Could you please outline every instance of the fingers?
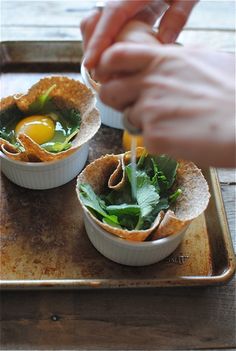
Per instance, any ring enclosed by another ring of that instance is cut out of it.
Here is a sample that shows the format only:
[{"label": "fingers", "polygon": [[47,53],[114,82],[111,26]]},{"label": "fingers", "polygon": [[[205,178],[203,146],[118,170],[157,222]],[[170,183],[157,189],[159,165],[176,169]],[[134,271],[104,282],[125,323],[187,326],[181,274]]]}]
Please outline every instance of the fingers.
[{"label": "fingers", "polygon": [[87,47],[85,65],[90,69],[95,67],[99,60],[101,54],[106,48],[112,44],[116,36],[125,23],[134,16],[152,0],[140,0],[138,1],[109,1],[104,9],[91,38],[89,42]]},{"label": "fingers", "polygon": [[115,79],[101,86],[99,95],[102,101],[106,104],[110,106],[119,111],[123,111],[126,107],[133,104],[133,102],[137,100],[139,96],[139,89],[137,89],[137,82],[136,75],[132,77],[125,78],[119,79]]},{"label": "fingers", "polygon": [[160,1],[155,1],[151,2],[149,6],[147,6],[139,13],[135,16],[135,19],[141,21],[150,25],[154,25],[156,21],[163,13],[168,7],[168,5],[163,1],[165,0],[158,0]]},{"label": "fingers", "polygon": [[101,11],[97,10],[94,10],[94,11],[87,16],[88,17],[83,18],[80,24],[80,27],[83,38],[83,46],[85,50],[86,50],[88,43],[100,18],[101,16]]},{"label": "fingers", "polygon": [[136,128],[141,129],[145,147],[150,154],[167,154],[176,158],[189,158],[189,152],[192,153],[192,149],[191,144],[194,143],[193,128],[186,125],[186,120],[182,120],[177,117],[173,118],[174,110],[168,107],[168,99],[164,98],[157,102],[156,100],[150,100],[146,104],[146,99],[142,98],[132,107],[128,109],[128,115],[127,117],[130,123]]},{"label": "fingers", "polygon": [[147,67],[147,66],[157,54],[156,50],[153,46],[145,45],[130,43],[117,43],[111,47],[106,50],[102,56],[98,67],[95,71],[95,79],[102,83],[107,81],[108,77],[121,74],[133,74],[137,72],[141,71]]},{"label": "fingers", "polygon": [[158,39],[163,43],[173,43],[186,23],[191,12],[193,8],[198,1],[199,0],[173,0],[169,8],[165,13],[160,22],[158,35]]},{"label": "fingers", "polygon": [[[148,97],[144,95],[140,96],[139,100],[134,102],[133,104],[128,110],[127,118],[132,125],[138,129],[143,130],[143,137],[149,135],[149,130],[156,130],[157,126],[160,122],[169,112],[169,105],[164,98],[164,100],[160,98],[158,102],[156,98]],[[153,142],[153,138],[151,138],[149,143],[152,144]],[[155,146],[155,141],[154,144]]]}]

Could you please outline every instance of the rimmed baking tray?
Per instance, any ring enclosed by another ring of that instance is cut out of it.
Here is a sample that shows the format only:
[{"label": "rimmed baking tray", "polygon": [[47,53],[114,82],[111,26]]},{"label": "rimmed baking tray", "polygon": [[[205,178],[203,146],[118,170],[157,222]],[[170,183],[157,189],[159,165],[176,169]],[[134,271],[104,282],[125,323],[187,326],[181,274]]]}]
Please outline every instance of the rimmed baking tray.
[{"label": "rimmed baking tray", "polygon": [[[231,279],[235,271],[235,257],[226,217],[216,170],[208,169],[203,172],[210,186],[211,198],[207,210],[191,224],[182,243],[173,254],[163,261],[153,265],[144,267],[131,267],[120,265],[108,260],[95,250],[87,237],[83,223],[82,214],[75,194],[75,179],[63,186],[53,189],[41,191],[36,191],[25,189],[13,184],[1,174],[1,224],[0,243],[1,275],[0,288],[5,289],[48,289],[85,288],[89,289],[110,288],[162,287],[179,286],[201,286],[225,283]],[[81,42],[7,42],[2,44],[2,80],[3,92],[5,96],[15,93],[23,92],[35,82],[45,75],[61,74],[80,79],[80,64],[82,55]],[[88,163],[105,153],[118,153],[122,151],[122,131],[102,126],[95,138],[91,142]]]}]

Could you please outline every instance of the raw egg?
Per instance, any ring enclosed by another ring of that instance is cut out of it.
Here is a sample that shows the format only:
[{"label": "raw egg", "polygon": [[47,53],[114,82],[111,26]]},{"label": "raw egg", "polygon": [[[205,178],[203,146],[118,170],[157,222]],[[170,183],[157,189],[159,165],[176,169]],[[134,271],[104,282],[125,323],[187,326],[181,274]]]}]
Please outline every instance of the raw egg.
[{"label": "raw egg", "polygon": [[16,136],[20,133],[26,134],[28,136],[34,141],[39,144],[43,144],[49,141],[53,138],[55,131],[55,126],[53,121],[50,117],[39,115],[33,115],[35,116],[30,116],[23,119],[16,125],[15,130]]},{"label": "raw egg", "polygon": [[142,136],[131,136],[133,135],[129,134],[127,130],[124,130],[122,140],[123,147],[125,151],[127,151],[131,150],[131,145],[132,137],[134,137],[136,140],[136,146],[139,147],[143,147],[143,140]]}]

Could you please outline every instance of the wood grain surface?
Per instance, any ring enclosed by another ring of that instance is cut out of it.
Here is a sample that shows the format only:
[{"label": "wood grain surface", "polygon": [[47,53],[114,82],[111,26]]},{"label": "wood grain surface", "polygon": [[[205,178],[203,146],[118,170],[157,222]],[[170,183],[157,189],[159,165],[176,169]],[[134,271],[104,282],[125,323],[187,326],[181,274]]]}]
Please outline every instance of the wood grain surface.
[{"label": "wood grain surface", "polygon": [[235,330],[232,324],[235,318],[234,314],[235,288],[233,282],[226,286],[210,288],[179,289],[128,290],[94,291],[66,292],[9,292],[2,295],[2,344],[4,348],[13,349],[20,347],[24,349],[43,349],[110,350],[157,350],[235,348]]},{"label": "wood grain surface", "polygon": [[[236,349],[235,324],[235,276],[229,283],[221,286],[198,288],[171,288],[110,290],[50,291],[12,291],[2,293],[0,302],[1,312],[0,340],[2,350],[144,350],[203,350]],[[3,40],[77,40],[81,38],[79,31],[79,22],[93,5],[92,1],[8,1],[1,2],[1,13],[2,25],[1,36]],[[235,51],[235,36],[234,1],[225,1],[201,1],[194,11],[186,28],[180,36],[180,41],[185,44],[200,44],[216,49]],[[231,234],[235,244],[235,195],[236,187],[235,170],[223,170],[218,170],[223,198]]]}]

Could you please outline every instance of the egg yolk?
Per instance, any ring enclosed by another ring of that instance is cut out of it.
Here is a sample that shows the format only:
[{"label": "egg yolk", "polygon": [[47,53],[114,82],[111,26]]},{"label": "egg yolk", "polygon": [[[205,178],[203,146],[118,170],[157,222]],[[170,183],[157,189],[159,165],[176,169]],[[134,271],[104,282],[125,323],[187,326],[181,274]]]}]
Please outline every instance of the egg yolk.
[{"label": "egg yolk", "polygon": [[133,137],[136,139],[136,146],[139,147],[144,147],[143,140],[142,136],[133,136],[131,134],[130,135],[126,129],[123,134],[122,141],[123,147],[125,151],[127,151],[131,150],[131,146],[132,138]]},{"label": "egg yolk", "polygon": [[15,130],[16,136],[20,133],[26,134],[28,136],[34,141],[39,144],[41,144],[45,143],[49,141],[53,138],[55,130],[55,126],[53,121],[50,117],[38,115],[34,115],[36,116],[30,116],[23,119],[16,125]]}]

